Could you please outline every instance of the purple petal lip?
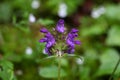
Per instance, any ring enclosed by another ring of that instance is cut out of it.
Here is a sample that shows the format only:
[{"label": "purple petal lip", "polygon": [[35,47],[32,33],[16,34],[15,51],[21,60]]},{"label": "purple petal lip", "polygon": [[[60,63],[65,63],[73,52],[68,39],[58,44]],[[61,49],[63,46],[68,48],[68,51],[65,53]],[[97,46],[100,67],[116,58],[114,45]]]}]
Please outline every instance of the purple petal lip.
[{"label": "purple petal lip", "polygon": [[43,33],[48,33],[48,30],[45,28],[43,28],[39,31]]},{"label": "purple petal lip", "polygon": [[51,34],[49,32],[45,34],[46,39],[47,38],[51,38]]},{"label": "purple petal lip", "polygon": [[63,33],[65,31],[64,24],[64,20],[60,19],[57,24],[56,26],[56,30],[61,33]]},{"label": "purple petal lip", "polygon": [[47,38],[42,38],[44,39],[40,39],[39,42],[46,42],[47,40]]},{"label": "purple petal lip", "polygon": [[64,24],[64,20],[62,19],[61,19],[57,22],[63,24]]},{"label": "purple petal lip", "polygon": [[78,31],[78,30],[74,28],[70,31],[73,33],[79,32]]},{"label": "purple petal lip", "polygon": [[46,45],[47,48],[51,47],[53,44],[52,42],[48,42]]},{"label": "purple petal lip", "polygon": [[76,44],[79,45],[81,44],[81,42],[77,40],[73,42]]},{"label": "purple petal lip", "polygon": [[71,39],[67,39],[66,42],[68,45],[73,46],[74,46],[74,44],[72,40]]},{"label": "purple petal lip", "polygon": [[48,53],[49,57],[52,53],[50,52],[50,48],[45,48],[45,52]]}]

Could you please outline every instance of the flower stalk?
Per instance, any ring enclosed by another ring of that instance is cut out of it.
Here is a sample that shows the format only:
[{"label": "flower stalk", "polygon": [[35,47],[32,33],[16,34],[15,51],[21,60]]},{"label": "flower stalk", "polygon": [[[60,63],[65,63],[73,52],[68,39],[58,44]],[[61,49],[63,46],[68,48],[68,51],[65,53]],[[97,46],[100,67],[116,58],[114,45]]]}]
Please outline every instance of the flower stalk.
[{"label": "flower stalk", "polygon": [[61,56],[58,56],[58,80],[60,80],[61,76]]}]

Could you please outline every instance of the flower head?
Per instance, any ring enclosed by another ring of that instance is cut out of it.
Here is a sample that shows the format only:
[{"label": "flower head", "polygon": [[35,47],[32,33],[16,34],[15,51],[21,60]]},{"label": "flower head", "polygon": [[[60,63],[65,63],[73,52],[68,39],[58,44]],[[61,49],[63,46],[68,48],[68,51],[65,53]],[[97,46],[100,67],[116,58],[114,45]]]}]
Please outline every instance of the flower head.
[{"label": "flower head", "polygon": [[[74,28],[67,34],[65,34],[63,35],[64,31],[65,32],[64,24],[64,20],[60,19],[57,24],[56,28],[57,32],[55,35],[54,33],[54,37],[46,28],[43,28],[39,31],[45,34],[44,38],[43,38],[38,41],[42,43],[45,42],[46,43],[45,48],[45,52],[49,54],[47,55],[50,55],[54,53],[55,53],[60,56],[64,54],[65,53],[69,53],[70,54],[75,52],[75,47],[76,43],[78,45],[80,45],[80,41],[74,39],[77,37],[78,37],[78,30]],[[61,33],[61,34],[58,35],[58,33]]]}]

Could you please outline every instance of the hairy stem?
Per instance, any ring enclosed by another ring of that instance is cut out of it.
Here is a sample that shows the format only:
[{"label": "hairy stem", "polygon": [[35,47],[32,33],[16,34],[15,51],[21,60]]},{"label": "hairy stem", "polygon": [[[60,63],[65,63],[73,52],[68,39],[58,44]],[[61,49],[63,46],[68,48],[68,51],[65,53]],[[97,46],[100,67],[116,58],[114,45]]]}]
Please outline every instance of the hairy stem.
[{"label": "hairy stem", "polygon": [[110,80],[112,80],[113,76],[115,73],[115,72],[117,69],[119,65],[120,61],[120,57],[119,55],[119,59],[111,75],[109,79]]},{"label": "hairy stem", "polygon": [[61,66],[61,56],[58,56],[59,61],[58,62],[58,80],[60,80],[60,76]]}]

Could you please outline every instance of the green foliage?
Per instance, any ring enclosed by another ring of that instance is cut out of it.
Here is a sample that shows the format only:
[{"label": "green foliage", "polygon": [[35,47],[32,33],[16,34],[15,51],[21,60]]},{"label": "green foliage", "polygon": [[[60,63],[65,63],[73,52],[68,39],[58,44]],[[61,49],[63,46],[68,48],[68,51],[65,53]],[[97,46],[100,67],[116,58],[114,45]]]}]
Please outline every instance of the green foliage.
[{"label": "green foliage", "polygon": [[2,78],[2,80],[16,80],[14,76],[13,68],[13,64],[10,62],[5,60],[1,60],[0,63],[0,78]]},{"label": "green foliage", "polygon": [[0,18],[0,22],[6,22],[10,21],[10,18],[12,14],[12,8],[10,4],[8,3],[2,3],[4,4],[0,3],[0,15],[1,13]]},{"label": "green foliage", "polygon": [[[58,68],[57,68],[59,60],[54,56],[48,56],[47,54],[43,54],[45,46],[45,44],[39,43],[39,39],[41,39],[44,35],[40,33],[39,29],[46,26],[48,30],[52,32],[52,27],[55,26],[58,19],[58,12],[60,4],[62,3],[66,4],[67,8],[67,17],[63,18],[65,19],[65,26],[67,26],[69,31],[69,28],[73,28],[73,24],[77,29],[79,29],[79,38],[78,38],[81,42],[81,46],[76,46],[76,50],[75,55],[68,55],[70,56],[64,55],[64,56],[61,61],[61,76],[63,80],[108,80],[108,79],[115,67],[119,58],[120,54],[120,5],[119,0],[114,0],[116,1],[110,0],[103,1],[91,0],[38,0],[40,4],[40,7],[36,9],[33,9],[31,5],[33,1],[38,1],[36,0],[1,0],[0,7],[0,80],[53,80],[57,78]],[[92,17],[91,15],[95,8],[96,10],[100,7],[104,8],[105,12],[98,17],[96,18]],[[116,80],[118,80],[120,76],[120,65],[119,65],[115,74],[113,75]],[[29,21],[29,15],[32,14],[35,16],[36,22],[33,22],[33,23]],[[84,60],[83,64],[79,64],[77,60],[79,59],[82,60],[81,56],[83,56]],[[27,48],[30,48],[31,52],[30,54],[26,52]],[[19,74],[19,69],[23,73]]]},{"label": "green foliage", "polygon": [[[115,64],[116,66],[118,59],[119,61],[119,56],[117,51],[113,49],[107,49],[107,51],[106,49],[100,57],[101,64],[98,70],[96,75],[99,76],[110,74],[112,73],[114,68],[115,68]],[[119,65],[117,70],[116,73],[117,74],[119,74],[120,69],[120,65]],[[108,66],[109,64],[109,68]]]},{"label": "green foliage", "polygon": [[90,68],[88,67],[84,67],[80,68],[80,77],[81,75],[80,80],[89,80],[88,76],[89,78],[90,76]]}]

